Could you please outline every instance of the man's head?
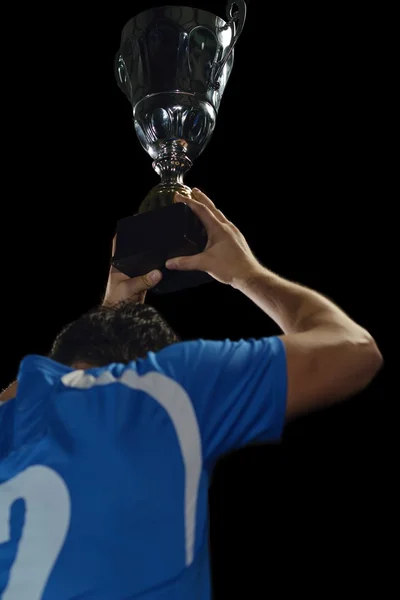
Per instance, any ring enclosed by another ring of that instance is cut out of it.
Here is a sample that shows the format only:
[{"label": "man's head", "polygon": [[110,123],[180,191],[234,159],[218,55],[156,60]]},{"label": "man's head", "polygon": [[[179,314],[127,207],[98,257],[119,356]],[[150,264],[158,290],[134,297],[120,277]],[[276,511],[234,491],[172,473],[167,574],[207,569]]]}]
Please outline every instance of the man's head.
[{"label": "man's head", "polygon": [[177,335],[158,312],[151,306],[130,301],[126,301],[113,306],[103,306],[93,309],[65,327],[55,340],[49,357],[56,361],[70,366],[83,365],[102,367],[114,362],[126,363],[146,356],[149,351],[156,352],[169,345],[179,341]]}]

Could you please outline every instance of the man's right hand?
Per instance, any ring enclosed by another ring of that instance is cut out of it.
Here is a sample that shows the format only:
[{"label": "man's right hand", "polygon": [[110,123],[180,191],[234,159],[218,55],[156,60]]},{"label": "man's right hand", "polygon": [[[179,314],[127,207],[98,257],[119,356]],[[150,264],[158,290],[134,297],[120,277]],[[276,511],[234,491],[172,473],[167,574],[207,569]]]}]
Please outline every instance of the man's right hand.
[{"label": "man's right hand", "polygon": [[165,266],[169,269],[184,270],[198,270],[206,272],[219,282],[238,287],[256,271],[262,268],[251,251],[243,235],[234,224],[229,221],[207,196],[195,187],[192,191],[192,198],[176,195],[175,202],[185,202],[201,220],[207,232],[208,242],[204,251],[196,255],[179,257],[168,260]]}]

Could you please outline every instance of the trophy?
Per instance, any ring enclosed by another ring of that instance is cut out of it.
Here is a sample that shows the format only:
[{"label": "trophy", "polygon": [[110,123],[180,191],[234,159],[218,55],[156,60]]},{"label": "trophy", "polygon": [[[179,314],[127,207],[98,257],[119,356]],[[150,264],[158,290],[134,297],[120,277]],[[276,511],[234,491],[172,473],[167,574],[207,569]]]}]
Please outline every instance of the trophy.
[{"label": "trophy", "polygon": [[115,75],[119,86],[132,105],[135,131],[141,145],[153,160],[152,165],[161,181],[151,190],[140,204],[137,214],[118,221],[116,245],[112,263],[119,270],[131,277],[142,275],[153,269],[161,269],[164,278],[152,291],[165,293],[199,285],[212,279],[208,274],[194,271],[190,272],[169,271],[164,265],[170,257],[200,253],[207,245],[207,235],[201,222],[185,203],[174,203],[175,192],[190,197],[191,190],[183,181],[184,176],[211,139],[222,97],[233,66],[234,47],[242,31],[246,16],[245,0],[237,0],[227,4],[227,22],[208,11],[182,6],[163,6],[144,11],[129,21],[122,30],[120,48],[115,59]]}]

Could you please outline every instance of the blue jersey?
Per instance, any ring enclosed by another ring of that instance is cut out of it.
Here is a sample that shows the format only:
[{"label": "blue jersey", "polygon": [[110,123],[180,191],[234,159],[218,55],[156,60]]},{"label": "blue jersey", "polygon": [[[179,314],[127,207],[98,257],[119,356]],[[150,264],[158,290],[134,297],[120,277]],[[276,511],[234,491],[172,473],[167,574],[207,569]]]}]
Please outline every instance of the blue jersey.
[{"label": "blue jersey", "polygon": [[285,348],[278,336],[256,340],[180,342],[127,365],[117,364],[86,370],[75,370],[40,356],[29,355],[20,363],[17,397],[0,406],[0,597],[4,600],[202,600],[211,599],[208,535],[208,491],[211,472],[220,456],[253,442],[279,441],[284,426],[287,382]]}]

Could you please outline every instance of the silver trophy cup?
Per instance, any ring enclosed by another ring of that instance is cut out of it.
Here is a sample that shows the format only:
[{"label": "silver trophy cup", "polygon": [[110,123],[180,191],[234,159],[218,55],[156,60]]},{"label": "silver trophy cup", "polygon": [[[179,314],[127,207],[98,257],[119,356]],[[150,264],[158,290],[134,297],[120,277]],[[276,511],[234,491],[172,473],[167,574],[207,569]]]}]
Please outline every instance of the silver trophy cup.
[{"label": "silver trophy cup", "polygon": [[200,284],[209,278],[203,274],[169,272],[162,268],[167,259],[178,254],[194,254],[204,249],[207,239],[202,225],[186,205],[174,202],[175,192],[190,196],[191,190],[184,183],[183,178],[195,159],[202,153],[212,136],[221,100],[233,66],[234,48],[243,28],[246,16],[245,0],[228,1],[226,21],[207,11],[188,7],[164,6],[145,11],[130,20],[122,31],[121,44],[115,60],[115,73],[118,84],[132,105],[135,130],[140,143],[153,160],[153,167],[161,179],[141,203],[137,214],[118,223],[116,250],[113,262],[115,266],[132,277],[156,268],[163,270],[164,279],[155,291],[171,291]]}]

